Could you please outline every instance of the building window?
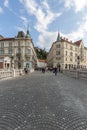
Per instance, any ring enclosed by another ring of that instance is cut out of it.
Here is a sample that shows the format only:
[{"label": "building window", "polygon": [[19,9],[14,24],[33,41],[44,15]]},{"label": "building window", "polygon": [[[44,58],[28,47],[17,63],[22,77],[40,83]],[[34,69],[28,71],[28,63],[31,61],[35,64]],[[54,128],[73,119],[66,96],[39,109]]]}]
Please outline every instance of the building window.
[{"label": "building window", "polygon": [[60,51],[56,51],[56,55],[60,55]]},{"label": "building window", "polygon": [[67,50],[66,52],[66,57],[67,55]]},{"label": "building window", "polygon": [[0,54],[4,54],[4,50],[0,50]]},{"label": "building window", "polygon": [[75,53],[75,57],[77,57],[77,53]]},{"label": "building window", "polygon": [[67,69],[67,64],[65,64],[65,68]]},{"label": "building window", "polygon": [[70,46],[70,50],[73,50],[73,48],[74,47]]},{"label": "building window", "polygon": [[60,44],[59,44],[55,46],[58,48],[60,48]]},{"label": "building window", "polygon": [[77,62],[77,58],[76,57],[75,62]]},{"label": "building window", "polygon": [[18,47],[20,47],[20,42],[18,42]]},{"label": "building window", "polygon": [[71,63],[72,62],[72,58],[70,58]]},{"label": "building window", "polygon": [[29,42],[28,42],[26,42],[26,46],[28,46],[29,48],[30,44]]},{"label": "building window", "polygon": [[60,57],[56,57],[56,60],[60,60],[61,58]]},{"label": "building window", "polygon": [[12,42],[9,42],[9,47],[12,47]]},{"label": "building window", "polygon": [[1,48],[4,48],[4,43],[1,43]]},{"label": "building window", "polygon": [[18,53],[21,53],[21,49],[22,48],[18,47]]},{"label": "building window", "polygon": [[66,42],[66,49],[68,47]]},{"label": "building window", "polygon": [[26,49],[26,53],[29,54],[31,54],[31,49]]},{"label": "building window", "polygon": [[21,53],[20,42],[18,42],[18,53]]},{"label": "building window", "polygon": [[70,52],[70,56],[73,56],[73,54],[74,53]]},{"label": "building window", "polygon": [[9,52],[7,53],[12,54],[12,50],[11,49],[7,51]]},{"label": "building window", "polygon": [[75,51],[77,51],[77,48],[75,46]]}]

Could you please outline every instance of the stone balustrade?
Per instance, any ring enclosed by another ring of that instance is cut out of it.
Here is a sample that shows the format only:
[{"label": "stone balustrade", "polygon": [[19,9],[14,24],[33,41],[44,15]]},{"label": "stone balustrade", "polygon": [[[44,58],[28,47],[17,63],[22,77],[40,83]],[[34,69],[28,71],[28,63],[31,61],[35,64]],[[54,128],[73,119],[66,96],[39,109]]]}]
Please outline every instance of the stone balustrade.
[{"label": "stone balustrade", "polygon": [[18,77],[22,75],[24,75],[24,71],[22,69],[18,70],[14,70],[16,69],[12,70],[0,70],[0,79],[6,79],[14,77]]},{"label": "stone balustrade", "polygon": [[87,78],[87,70],[63,70],[63,73],[72,77],[79,78]]}]

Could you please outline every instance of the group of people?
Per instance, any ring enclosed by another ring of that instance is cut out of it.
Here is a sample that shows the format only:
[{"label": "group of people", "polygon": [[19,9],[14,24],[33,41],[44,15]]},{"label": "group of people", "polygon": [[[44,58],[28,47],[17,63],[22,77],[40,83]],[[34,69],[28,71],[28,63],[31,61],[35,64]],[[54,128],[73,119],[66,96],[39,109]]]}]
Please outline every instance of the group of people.
[{"label": "group of people", "polygon": [[[46,70],[51,71],[52,71],[56,76],[59,70],[60,73],[60,71],[56,66],[55,68],[51,68],[50,70],[50,68],[46,69],[47,68],[41,68],[42,73],[45,73]],[[28,70],[29,69],[25,68],[24,69],[25,74],[28,74]]]},{"label": "group of people", "polygon": [[[58,72],[59,71],[57,67],[56,67],[51,70],[48,68],[48,70],[52,71],[53,71],[53,72],[55,75],[56,76]],[[46,69],[44,68],[42,68],[42,73],[45,73]]]}]

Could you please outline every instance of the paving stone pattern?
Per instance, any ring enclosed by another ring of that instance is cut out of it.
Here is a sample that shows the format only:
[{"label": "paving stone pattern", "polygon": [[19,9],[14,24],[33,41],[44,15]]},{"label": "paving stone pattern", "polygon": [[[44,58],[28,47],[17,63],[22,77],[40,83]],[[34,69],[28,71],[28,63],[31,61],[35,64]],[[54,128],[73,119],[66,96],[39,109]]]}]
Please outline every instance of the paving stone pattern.
[{"label": "paving stone pattern", "polygon": [[[66,87],[68,92],[69,91],[74,93],[70,87],[67,88],[67,84],[69,86],[69,83],[71,83],[71,80],[77,83],[76,84],[80,81],[76,81],[76,79],[68,79],[68,77],[61,75],[63,74],[57,74],[59,75],[55,77],[53,73],[47,73],[43,74],[40,72],[36,72],[30,75],[27,75],[23,77],[10,80],[2,81],[0,83],[0,130],[87,130],[87,118],[86,111],[78,110],[75,103],[73,107],[73,99],[68,102],[67,101],[67,96],[69,96],[66,91]],[[86,83],[82,83],[85,85],[81,86],[85,89]],[[80,114],[82,111],[83,115]],[[79,97],[79,94],[76,95]]]}]

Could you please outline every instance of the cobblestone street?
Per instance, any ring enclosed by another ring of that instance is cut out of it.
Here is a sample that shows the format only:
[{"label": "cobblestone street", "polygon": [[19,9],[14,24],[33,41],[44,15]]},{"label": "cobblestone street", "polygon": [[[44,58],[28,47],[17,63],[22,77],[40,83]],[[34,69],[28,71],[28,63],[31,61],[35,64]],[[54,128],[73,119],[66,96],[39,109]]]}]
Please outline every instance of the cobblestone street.
[{"label": "cobblestone street", "polygon": [[0,130],[87,130],[87,81],[85,80],[70,78],[62,74],[58,74],[56,77],[53,73],[47,72],[44,74],[40,72],[34,72],[34,73],[27,75],[23,77],[12,79],[0,81]]}]

